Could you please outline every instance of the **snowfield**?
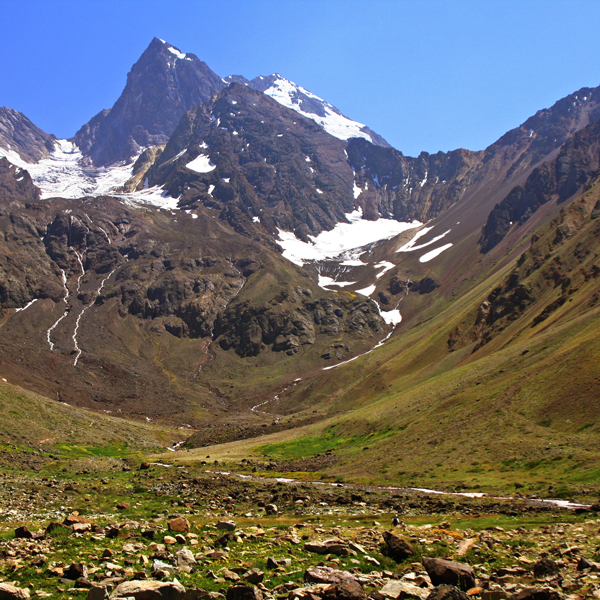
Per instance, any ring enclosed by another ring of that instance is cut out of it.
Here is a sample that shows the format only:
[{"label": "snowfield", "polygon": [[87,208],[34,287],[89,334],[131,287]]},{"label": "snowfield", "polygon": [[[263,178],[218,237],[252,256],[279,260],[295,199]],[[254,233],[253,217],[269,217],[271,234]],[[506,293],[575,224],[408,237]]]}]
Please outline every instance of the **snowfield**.
[{"label": "snowfield", "polygon": [[[362,210],[357,210],[345,216],[351,223],[339,223],[330,231],[325,231],[316,236],[309,236],[311,242],[307,243],[298,239],[293,232],[279,230],[279,238],[278,242],[284,249],[283,256],[301,267],[306,261],[331,259],[339,256],[339,255],[372,243],[393,237],[404,231],[421,226],[421,222],[403,223],[388,219],[380,219],[376,221],[362,220]],[[358,256],[348,256],[343,259],[357,261]]]}]

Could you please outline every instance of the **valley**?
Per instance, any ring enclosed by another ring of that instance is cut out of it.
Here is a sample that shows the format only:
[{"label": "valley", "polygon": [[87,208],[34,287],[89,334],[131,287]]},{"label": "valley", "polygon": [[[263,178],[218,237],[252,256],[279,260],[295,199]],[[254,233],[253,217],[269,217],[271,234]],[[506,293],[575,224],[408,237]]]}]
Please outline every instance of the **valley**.
[{"label": "valley", "polygon": [[[42,597],[87,593],[90,600],[126,597],[131,581],[163,584],[168,598],[332,600],[419,598],[598,598],[598,503],[600,496],[600,344],[600,88],[583,88],[540,111],[484,149],[403,155],[372,130],[281,75],[221,78],[196,56],[155,38],[132,68],[121,96],[65,141],[45,133],[15,109],[0,108],[0,472],[0,598],[6,581]],[[429,559],[457,560],[476,580],[443,590]],[[392,516],[401,517],[404,540],[388,543]]]}]

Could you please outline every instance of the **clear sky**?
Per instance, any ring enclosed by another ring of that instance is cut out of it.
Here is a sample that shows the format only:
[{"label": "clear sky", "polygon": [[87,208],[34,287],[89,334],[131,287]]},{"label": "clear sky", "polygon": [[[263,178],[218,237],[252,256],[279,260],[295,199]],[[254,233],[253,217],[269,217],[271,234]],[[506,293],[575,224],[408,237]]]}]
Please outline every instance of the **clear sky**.
[{"label": "clear sky", "polygon": [[277,72],[337,106],[347,116],[368,125],[407,155],[459,148],[480,150],[539,110],[582,87],[600,85],[600,0],[133,0],[0,0],[0,47],[1,53],[0,104],[22,111],[39,127],[60,137],[70,137],[99,110],[111,107],[124,87],[127,73],[155,35],[202,59],[219,75],[240,74],[250,78]]}]

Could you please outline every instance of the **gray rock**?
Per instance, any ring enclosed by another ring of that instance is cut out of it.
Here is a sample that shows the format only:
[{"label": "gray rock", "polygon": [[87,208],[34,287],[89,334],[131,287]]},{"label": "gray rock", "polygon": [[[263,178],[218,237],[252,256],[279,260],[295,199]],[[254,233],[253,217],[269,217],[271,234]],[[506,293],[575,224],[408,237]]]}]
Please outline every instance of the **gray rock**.
[{"label": "gray rock", "polygon": [[230,520],[222,519],[216,524],[216,528],[222,530],[233,531],[236,529],[236,525],[234,521]]},{"label": "gray rock", "polygon": [[389,531],[383,531],[383,538],[387,546],[388,552],[391,558],[397,562],[401,562],[403,561],[415,553],[415,549],[410,543],[399,536]]},{"label": "gray rock", "polygon": [[110,596],[111,599],[118,598],[134,598],[137,600],[182,600],[186,592],[185,588],[176,580],[169,582],[132,580],[122,583],[116,587]]},{"label": "gray rock", "polygon": [[226,596],[227,600],[263,600],[263,595],[261,591],[257,588],[252,586],[242,585],[237,585],[229,588]]},{"label": "gray rock", "polygon": [[451,585],[441,585],[432,590],[427,597],[426,595],[426,600],[471,600],[468,594],[456,587]]}]

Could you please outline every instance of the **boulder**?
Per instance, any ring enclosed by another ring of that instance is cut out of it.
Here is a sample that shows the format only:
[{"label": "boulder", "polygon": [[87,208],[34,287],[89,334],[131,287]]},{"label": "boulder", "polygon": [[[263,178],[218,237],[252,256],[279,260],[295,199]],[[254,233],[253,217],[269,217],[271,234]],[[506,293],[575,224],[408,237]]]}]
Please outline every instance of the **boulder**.
[{"label": "boulder", "polygon": [[385,598],[396,600],[407,598],[416,598],[422,600],[426,600],[429,594],[429,590],[421,588],[411,583],[399,580],[392,580],[385,584],[383,588],[378,593]]},{"label": "boulder", "polygon": [[27,539],[31,539],[33,536],[32,532],[30,531],[26,525],[16,528],[14,534],[15,538]]},{"label": "boulder", "polygon": [[465,592],[454,586],[445,584],[436,587],[426,596],[426,600],[470,600],[470,596]]},{"label": "boulder", "polygon": [[305,581],[316,584],[329,584],[324,591],[323,596],[332,600],[350,599],[361,600],[366,600],[366,595],[361,585],[355,577],[350,573],[334,569],[330,567],[322,567],[318,566],[307,569],[304,576]]},{"label": "boulder", "polygon": [[278,513],[278,508],[276,504],[267,504],[265,507],[265,513],[268,515],[277,515]]},{"label": "boulder", "polygon": [[108,600],[109,596],[107,588],[104,586],[93,585],[90,589],[86,597],[86,600]]},{"label": "boulder", "polygon": [[110,598],[134,598],[137,600],[182,600],[185,594],[185,589],[179,582],[175,581],[167,582],[133,580],[122,583],[116,587],[110,595]]},{"label": "boulder", "polygon": [[253,568],[243,574],[243,578],[250,583],[255,584],[261,583],[263,581],[265,573],[261,571],[261,570],[257,568]]},{"label": "boulder", "polygon": [[474,569],[469,565],[465,564],[438,558],[423,557],[422,563],[428,574],[434,586],[445,584],[459,587],[461,590],[466,591],[471,588],[475,587],[476,583]]},{"label": "boulder", "polygon": [[175,553],[175,559],[178,566],[189,566],[197,562],[192,552],[188,548],[184,547]]},{"label": "boulder", "polygon": [[191,524],[187,519],[183,517],[179,517],[171,520],[168,524],[168,528],[170,532],[184,533],[188,533],[191,529]]},{"label": "boulder", "polygon": [[253,586],[241,585],[237,585],[229,588],[227,591],[226,600],[263,600],[263,595],[261,591],[257,588]]},{"label": "boulder", "polygon": [[216,523],[216,528],[222,530],[233,531],[236,529],[236,525],[234,521],[225,519],[222,519]]},{"label": "boulder", "polygon": [[81,562],[77,563],[72,563],[64,573],[63,577],[66,579],[72,580],[74,581],[80,578],[87,578],[88,574],[88,569],[85,563]]},{"label": "boulder", "polygon": [[562,597],[560,593],[550,588],[529,588],[523,590],[516,594],[509,596],[509,600],[561,600]]},{"label": "boulder", "polygon": [[304,547],[306,551],[321,554],[334,554],[340,556],[349,556],[348,546],[346,542],[338,538],[333,538],[325,541],[307,542]]},{"label": "boulder", "polygon": [[386,544],[389,556],[397,562],[402,562],[415,553],[415,549],[410,543],[399,536],[389,531],[383,531],[383,538]]},{"label": "boulder", "polygon": [[540,560],[534,564],[533,571],[536,579],[544,579],[550,577],[552,577],[558,573],[560,569],[559,565],[554,561],[547,557],[545,557]]},{"label": "boulder", "polygon": [[0,585],[0,600],[28,600],[30,596],[29,590],[16,587],[11,584],[2,582]]}]

